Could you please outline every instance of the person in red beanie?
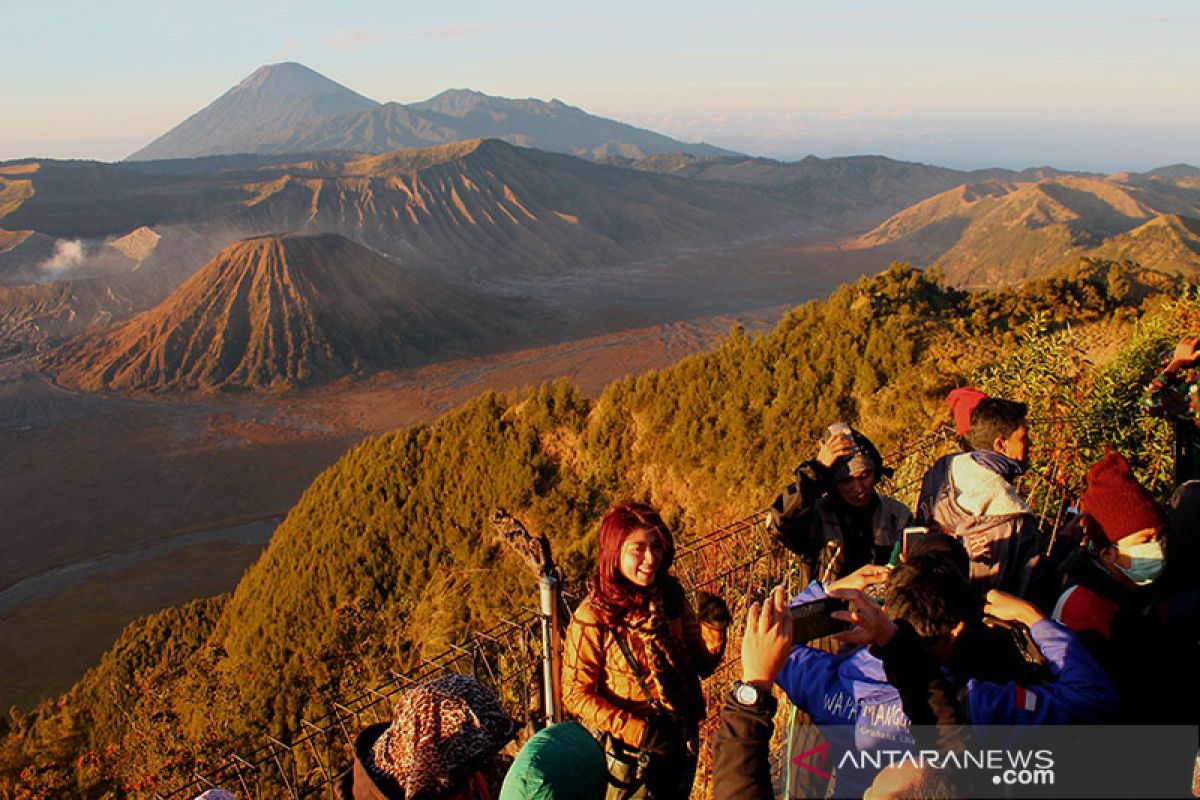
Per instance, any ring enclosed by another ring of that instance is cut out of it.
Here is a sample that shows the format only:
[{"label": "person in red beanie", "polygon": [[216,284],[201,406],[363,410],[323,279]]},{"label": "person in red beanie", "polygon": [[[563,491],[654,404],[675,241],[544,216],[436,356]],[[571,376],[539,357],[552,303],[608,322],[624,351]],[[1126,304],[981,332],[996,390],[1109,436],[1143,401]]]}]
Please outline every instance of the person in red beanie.
[{"label": "person in red beanie", "polygon": [[1194,683],[1195,649],[1168,630],[1164,605],[1156,583],[1165,566],[1163,538],[1170,522],[1165,509],[1136,479],[1127,460],[1117,452],[1110,452],[1089,470],[1078,523],[1084,542],[1064,560],[1062,567],[1067,587],[1053,609],[1053,618],[1077,633],[1078,637],[1109,673],[1121,696],[1120,721],[1127,723],[1195,723],[1179,717],[1189,704],[1179,702],[1183,689]]}]

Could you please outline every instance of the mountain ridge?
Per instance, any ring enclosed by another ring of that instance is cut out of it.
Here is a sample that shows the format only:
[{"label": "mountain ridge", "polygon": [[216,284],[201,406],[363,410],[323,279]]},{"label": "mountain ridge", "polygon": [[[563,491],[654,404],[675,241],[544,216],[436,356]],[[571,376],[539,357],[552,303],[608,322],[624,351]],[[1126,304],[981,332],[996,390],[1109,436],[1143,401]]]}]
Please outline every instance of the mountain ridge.
[{"label": "mountain ridge", "polygon": [[963,286],[996,286],[1050,273],[1082,258],[1118,258],[1181,274],[1200,273],[1200,261],[1191,243],[1194,233],[1191,220],[1200,220],[1200,185],[1191,186],[1188,178],[1170,178],[1157,171],[1139,174],[1127,173],[1104,177],[1061,175],[1032,181],[992,180],[964,184],[924,200],[890,217],[877,227],[845,243],[854,250],[888,246],[903,258],[942,269],[952,283]]},{"label": "mountain ridge", "polygon": [[288,62],[263,66],[204,107],[124,160],[133,161],[256,153],[308,152],[328,149],[378,152],[484,137],[501,138],[518,145],[588,157],[612,155],[643,156],[652,153],[678,151],[707,155],[730,155],[731,151],[701,143],[688,143],[617,121],[593,115],[559,100],[511,99],[465,89],[447,90],[426,100],[407,104],[395,102],[378,103],[299,64]]}]

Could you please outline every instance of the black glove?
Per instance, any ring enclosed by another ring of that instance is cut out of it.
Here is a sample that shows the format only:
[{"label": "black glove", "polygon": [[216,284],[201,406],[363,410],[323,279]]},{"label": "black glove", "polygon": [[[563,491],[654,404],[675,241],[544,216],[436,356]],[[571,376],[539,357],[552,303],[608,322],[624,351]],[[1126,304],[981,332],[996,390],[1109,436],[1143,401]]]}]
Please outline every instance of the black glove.
[{"label": "black glove", "polygon": [[657,754],[666,754],[670,751],[672,739],[678,732],[679,726],[670,716],[663,714],[653,714],[646,719],[645,733],[638,749],[647,752]]},{"label": "black glove", "polygon": [[702,623],[720,628],[725,628],[733,621],[728,605],[721,597],[701,590],[697,595],[697,618]]}]

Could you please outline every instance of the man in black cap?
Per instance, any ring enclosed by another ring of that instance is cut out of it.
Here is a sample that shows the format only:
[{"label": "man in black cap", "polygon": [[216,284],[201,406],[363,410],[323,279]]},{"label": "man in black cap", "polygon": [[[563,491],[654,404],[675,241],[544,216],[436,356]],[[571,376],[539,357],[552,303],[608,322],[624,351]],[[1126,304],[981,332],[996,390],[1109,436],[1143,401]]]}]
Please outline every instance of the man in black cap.
[{"label": "man in black cap", "polygon": [[879,451],[869,439],[845,423],[831,425],[815,459],[803,462],[795,471],[796,480],[774,502],[768,512],[767,526],[772,535],[800,558],[805,569],[804,580],[832,581],[868,564],[886,565],[905,527],[911,525],[912,515],[906,506],[893,498],[882,496],[875,490],[878,479],[891,476],[891,470],[883,465]]}]

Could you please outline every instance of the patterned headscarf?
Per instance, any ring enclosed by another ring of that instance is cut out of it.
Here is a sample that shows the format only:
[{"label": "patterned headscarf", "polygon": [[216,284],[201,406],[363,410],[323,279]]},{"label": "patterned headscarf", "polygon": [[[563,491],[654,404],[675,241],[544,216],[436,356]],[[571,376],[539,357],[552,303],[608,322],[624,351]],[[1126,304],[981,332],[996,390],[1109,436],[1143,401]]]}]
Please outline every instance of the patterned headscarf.
[{"label": "patterned headscarf", "polygon": [[406,797],[413,798],[426,791],[436,795],[453,789],[473,771],[484,767],[513,736],[516,726],[502,709],[496,695],[470,675],[450,674],[406,690],[396,704],[393,722],[372,747],[373,770],[390,778],[402,787]]}]

